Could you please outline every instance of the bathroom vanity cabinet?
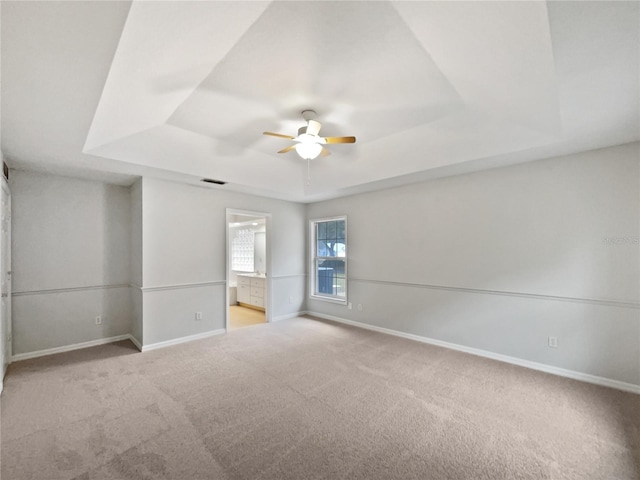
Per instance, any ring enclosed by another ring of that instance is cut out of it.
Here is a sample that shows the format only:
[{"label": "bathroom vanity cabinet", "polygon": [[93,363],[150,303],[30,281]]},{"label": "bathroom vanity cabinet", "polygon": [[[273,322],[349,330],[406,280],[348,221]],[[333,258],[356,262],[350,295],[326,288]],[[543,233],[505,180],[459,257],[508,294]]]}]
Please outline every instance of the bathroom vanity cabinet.
[{"label": "bathroom vanity cabinet", "polygon": [[237,275],[237,302],[243,306],[261,310],[265,310],[266,286],[266,277],[261,275],[253,274],[246,275]]}]

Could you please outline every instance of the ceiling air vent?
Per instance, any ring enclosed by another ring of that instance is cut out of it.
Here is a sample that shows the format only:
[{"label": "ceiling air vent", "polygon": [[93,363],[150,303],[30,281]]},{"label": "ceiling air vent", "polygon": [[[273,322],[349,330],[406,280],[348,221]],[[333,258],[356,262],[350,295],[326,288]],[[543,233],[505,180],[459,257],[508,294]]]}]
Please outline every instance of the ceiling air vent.
[{"label": "ceiling air vent", "polygon": [[226,182],[219,180],[212,179],[206,178],[201,179],[202,182],[220,185],[225,185],[226,183]]}]

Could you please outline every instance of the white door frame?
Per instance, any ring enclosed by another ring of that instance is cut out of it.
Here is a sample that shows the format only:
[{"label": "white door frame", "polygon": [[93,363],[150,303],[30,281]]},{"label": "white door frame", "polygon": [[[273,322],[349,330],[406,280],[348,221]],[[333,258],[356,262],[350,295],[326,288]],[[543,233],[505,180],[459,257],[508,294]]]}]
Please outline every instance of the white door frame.
[{"label": "white door frame", "polygon": [[[3,324],[4,338],[0,339],[3,343],[3,357],[0,361],[2,361],[2,376],[4,376],[6,366],[11,363],[12,353],[12,317],[11,306],[12,283],[11,260],[11,195],[8,183],[4,176],[2,176],[1,186],[3,194],[7,194],[7,202],[6,206],[7,210],[7,241],[6,245],[0,241],[0,249],[6,249],[6,264],[0,261],[1,268],[0,275],[6,276],[6,298],[5,296],[7,319],[0,312],[0,320]],[[2,382],[2,378],[0,378],[0,385]],[[0,256],[4,253],[0,251]]]},{"label": "white door frame", "polygon": [[227,207],[225,216],[226,222],[225,230],[226,234],[226,270],[225,293],[225,329],[229,333],[229,287],[231,266],[229,261],[230,255],[229,227],[231,215],[242,215],[265,218],[266,232],[265,238],[266,242],[266,281],[267,293],[265,297],[265,314],[266,322],[272,322],[272,294],[273,290],[272,285],[271,241],[271,230],[272,214],[270,213],[228,208]]}]

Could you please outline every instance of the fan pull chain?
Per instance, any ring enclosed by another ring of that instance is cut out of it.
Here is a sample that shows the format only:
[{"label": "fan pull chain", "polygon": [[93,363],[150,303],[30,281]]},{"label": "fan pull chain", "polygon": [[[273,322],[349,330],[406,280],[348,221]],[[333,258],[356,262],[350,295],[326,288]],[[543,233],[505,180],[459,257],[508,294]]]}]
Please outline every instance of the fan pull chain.
[{"label": "fan pull chain", "polygon": [[310,172],[310,159],[307,159],[307,178],[306,185],[309,186],[311,185]]}]

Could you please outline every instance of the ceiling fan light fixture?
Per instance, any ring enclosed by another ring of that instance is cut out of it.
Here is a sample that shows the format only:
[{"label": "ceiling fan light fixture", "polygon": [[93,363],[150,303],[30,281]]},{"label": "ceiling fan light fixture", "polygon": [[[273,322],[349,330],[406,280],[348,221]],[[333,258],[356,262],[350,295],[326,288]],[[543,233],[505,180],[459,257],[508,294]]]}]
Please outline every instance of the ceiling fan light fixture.
[{"label": "ceiling fan light fixture", "polygon": [[346,143],[355,143],[356,139],[354,136],[346,137],[323,137],[318,135],[322,126],[320,122],[314,120],[315,116],[315,111],[311,110],[303,110],[302,115],[307,124],[298,129],[298,135],[295,137],[288,135],[266,131],[262,134],[291,140],[295,143],[278,151],[279,154],[285,154],[295,149],[298,155],[304,160],[308,161],[316,158],[320,155],[327,156],[332,153],[323,146],[327,144]]},{"label": "ceiling fan light fixture", "polygon": [[298,154],[302,159],[309,160],[315,159],[321,152],[323,148],[321,144],[308,142],[300,142],[295,145],[295,149]]}]

